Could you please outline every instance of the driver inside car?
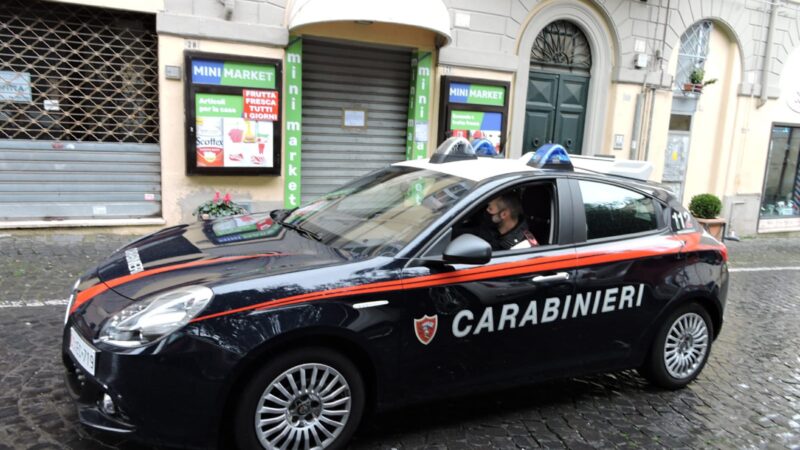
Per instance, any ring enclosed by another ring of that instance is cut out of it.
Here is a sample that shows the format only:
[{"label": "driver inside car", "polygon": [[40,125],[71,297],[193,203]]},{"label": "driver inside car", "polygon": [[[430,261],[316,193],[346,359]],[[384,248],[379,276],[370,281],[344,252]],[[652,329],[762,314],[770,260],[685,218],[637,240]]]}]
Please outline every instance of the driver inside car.
[{"label": "driver inside car", "polygon": [[485,211],[489,220],[484,220],[479,229],[477,235],[491,244],[492,250],[503,250],[527,248],[539,245],[533,235],[529,230],[523,215],[523,209],[519,198],[511,193],[503,193],[490,200]]}]

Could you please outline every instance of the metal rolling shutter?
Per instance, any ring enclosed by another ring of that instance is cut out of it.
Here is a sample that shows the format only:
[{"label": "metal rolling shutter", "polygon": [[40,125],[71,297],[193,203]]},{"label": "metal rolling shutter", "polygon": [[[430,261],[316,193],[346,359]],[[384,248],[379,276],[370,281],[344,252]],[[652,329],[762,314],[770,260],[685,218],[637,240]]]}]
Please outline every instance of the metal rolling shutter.
[{"label": "metal rolling shutter", "polygon": [[[0,71],[30,74],[32,102],[0,102],[0,221],[87,219],[122,219],[159,217],[161,212],[160,152],[158,128],[158,74],[155,17],[150,15],[31,0],[7,0],[0,11]],[[45,108],[45,100],[59,102],[56,110]]]},{"label": "metal rolling shutter", "polygon": [[[404,49],[362,46],[344,43],[303,39],[303,82],[302,86],[303,104],[302,145],[302,198],[304,202],[333,190],[350,180],[391,163],[405,159],[405,144],[408,115],[408,99],[410,83],[411,51]],[[343,112],[344,108],[364,108],[367,112],[366,129],[343,128]]]},{"label": "metal rolling shutter", "polygon": [[91,218],[113,219],[158,216],[160,212],[160,147],[154,144],[88,143],[79,142],[59,143],[54,147],[53,142],[14,140],[0,140],[0,220],[53,220]]}]

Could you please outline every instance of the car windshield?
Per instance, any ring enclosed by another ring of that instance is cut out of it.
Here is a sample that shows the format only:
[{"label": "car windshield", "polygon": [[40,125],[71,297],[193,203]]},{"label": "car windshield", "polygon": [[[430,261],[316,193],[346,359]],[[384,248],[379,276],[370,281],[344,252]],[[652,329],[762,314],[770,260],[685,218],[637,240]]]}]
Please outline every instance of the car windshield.
[{"label": "car windshield", "polygon": [[475,182],[458,177],[433,171],[402,167],[390,167],[365,176],[345,186],[295,210],[283,219],[284,223],[327,245],[347,251],[359,256],[394,255],[423,230],[471,190]]}]

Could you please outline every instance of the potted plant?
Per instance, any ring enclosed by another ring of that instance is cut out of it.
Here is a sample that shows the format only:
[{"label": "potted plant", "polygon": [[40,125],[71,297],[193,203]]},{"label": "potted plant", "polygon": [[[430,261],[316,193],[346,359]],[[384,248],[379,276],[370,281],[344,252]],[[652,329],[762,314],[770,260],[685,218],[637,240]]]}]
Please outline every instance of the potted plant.
[{"label": "potted plant", "polygon": [[243,214],[248,212],[244,207],[232,201],[229,193],[226,193],[223,198],[217,191],[213,199],[205,202],[198,207],[193,214],[201,220],[209,220],[213,218]]},{"label": "potted plant", "polygon": [[686,92],[697,93],[702,93],[703,88],[708,85],[714,84],[718,79],[712,79],[704,81],[705,74],[704,70],[700,68],[695,68],[691,73],[689,77],[689,83],[685,83],[682,89]]},{"label": "potted plant", "polygon": [[718,216],[721,211],[722,204],[719,198],[712,194],[706,193],[693,196],[690,202],[689,209],[692,214],[697,220],[712,236],[721,241],[723,237],[723,233],[726,221]]}]

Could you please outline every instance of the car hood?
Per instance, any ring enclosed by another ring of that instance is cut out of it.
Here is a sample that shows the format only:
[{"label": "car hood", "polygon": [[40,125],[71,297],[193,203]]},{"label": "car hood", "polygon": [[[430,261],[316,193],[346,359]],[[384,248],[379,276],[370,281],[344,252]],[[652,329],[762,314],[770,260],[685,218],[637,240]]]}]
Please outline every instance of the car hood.
[{"label": "car hood", "polygon": [[212,286],[218,284],[343,263],[351,260],[350,254],[322,244],[276,223],[266,213],[233,217],[168,228],[137,240],[118,250],[105,262],[100,265],[97,272],[99,279],[117,293],[131,299],[136,299],[168,288],[193,284]]}]

